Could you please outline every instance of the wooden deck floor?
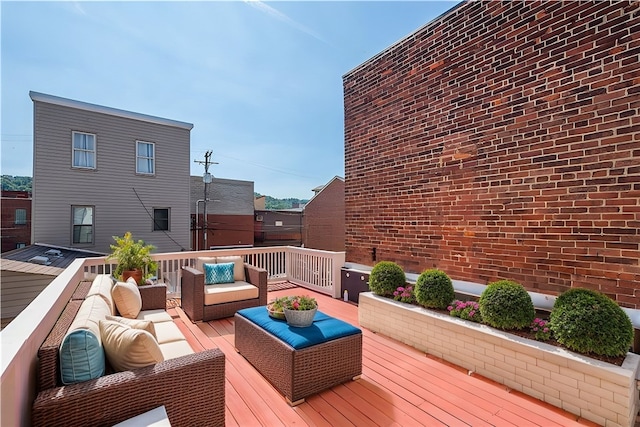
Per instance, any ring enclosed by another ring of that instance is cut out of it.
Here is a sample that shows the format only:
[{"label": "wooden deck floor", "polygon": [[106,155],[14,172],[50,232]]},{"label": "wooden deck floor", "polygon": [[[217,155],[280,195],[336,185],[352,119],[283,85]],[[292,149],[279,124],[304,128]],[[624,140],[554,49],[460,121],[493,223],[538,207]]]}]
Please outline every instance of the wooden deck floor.
[{"label": "wooden deck floor", "polygon": [[[465,371],[391,339],[363,329],[363,374],[360,379],[343,384],[308,398],[305,402],[295,407],[290,407],[283,396],[250,365],[234,348],[234,327],[233,318],[209,322],[192,323],[179,307],[168,309],[195,350],[219,347],[226,354],[226,425],[246,427],[259,426],[464,426],[594,426],[597,425],[520,393],[510,391],[506,387],[477,376],[469,376]],[[357,306],[298,288],[270,292],[269,300],[281,295],[310,294],[317,298],[321,311],[358,326]]]}]

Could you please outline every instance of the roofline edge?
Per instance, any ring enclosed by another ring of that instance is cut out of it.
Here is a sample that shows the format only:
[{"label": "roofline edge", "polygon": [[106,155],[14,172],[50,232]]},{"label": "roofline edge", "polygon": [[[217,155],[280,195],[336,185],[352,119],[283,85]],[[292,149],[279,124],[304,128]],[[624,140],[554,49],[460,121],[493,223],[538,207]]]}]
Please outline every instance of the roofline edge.
[{"label": "roofline edge", "polygon": [[30,98],[35,101],[74,108],[126,118],[138,120],[190,130],[195,126],[190,123],[148,115],[120,109],[98,105],[42,93],[34,91],[29,91]]}]

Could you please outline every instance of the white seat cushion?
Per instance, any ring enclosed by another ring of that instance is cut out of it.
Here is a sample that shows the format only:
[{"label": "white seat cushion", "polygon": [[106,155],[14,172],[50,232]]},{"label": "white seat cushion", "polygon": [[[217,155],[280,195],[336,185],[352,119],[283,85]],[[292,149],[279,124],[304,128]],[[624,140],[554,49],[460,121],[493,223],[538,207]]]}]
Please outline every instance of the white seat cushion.
[{"label": "white seat cushion", "polygon": [[154,323],[166,322],[167,321],[172,321],[172,317],[165,310],[161,309],[156,309],[154,310],[148,310],[140,311],[137,317],[138,320],[148,320]]},{"label": "white seat cushion", "polygon": [[258,298],[259,294],[259,289],[250,283],[239,281],[233,283],[229,283],[210,285],[205,285],[204,296],[204,304],[209,305]]},{"label": "white seat cushion", "polygon": [[190,354],[195,353],[191,347],[185,339],[182,340],[169,342],[170,343],[164,343],[159,345],[160,349],[165,360],[171,359]]},{"label": "white seat cushion", "polygon": [[161,344],[175,341],[184,340],[184,336],[176,324],[171,321],[164,322],[160,322],[152,323],[154,325],[156,338],[159,344]]}]

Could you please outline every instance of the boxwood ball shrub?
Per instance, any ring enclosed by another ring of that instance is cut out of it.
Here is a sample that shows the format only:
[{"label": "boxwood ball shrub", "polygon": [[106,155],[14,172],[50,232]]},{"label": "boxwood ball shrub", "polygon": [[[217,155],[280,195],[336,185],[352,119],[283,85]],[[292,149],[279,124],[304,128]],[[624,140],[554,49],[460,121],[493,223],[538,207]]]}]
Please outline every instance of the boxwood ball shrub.
[{"label": "boxwood ball shrub", "polygon": [[416,282],[414,291],[417,302],[424,307],[433,308],[446,309],[455,297],[455,292],[450,277],[444,272],[437,269],[429,269],[420,274]]},{"label": "boxwood ball shrub", "polygon": [[484,323],[503,330],[520,329],[530,326],[535,316],[535,310],[530,296],[523,286],[518,283],[507,280],[501,280],[489,284],[482,294],[478,302],[481,315]]},{"label": "boxwood ball shrub", "polygon": [[398,287],[404,287],[406,284],[406,276],[402,268],[394,262],[388,261],[381,261],[374,266],[369,277],[369,288],[374,293],[381,296],[393,296]]},{"label": "boxwood ball shrub", "polygon": [[550,315],[550,327],[557,341],[570,349],[583,353],[592,353],[607,356],[622,356],[628,352],[633,340],[633,326],[627,314],[611,298],[597,291],[583,288],[575,288],[567,291],[557,297]]}]

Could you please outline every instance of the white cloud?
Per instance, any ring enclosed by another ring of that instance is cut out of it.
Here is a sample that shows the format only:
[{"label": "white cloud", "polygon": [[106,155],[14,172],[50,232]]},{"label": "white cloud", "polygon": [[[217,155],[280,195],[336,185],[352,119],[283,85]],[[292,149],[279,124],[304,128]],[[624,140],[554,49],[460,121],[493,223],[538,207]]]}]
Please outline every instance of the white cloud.
[{"label": "white cloud", "polygon": [[243,0],[248,4],[253,7],[254,7],[268,15],[287,24],[292,27],[324,43],[328,43],[323,37],[316,32],[298,22],[293,20],[286,15],[282,13],[274,8],[259,0]]}]

